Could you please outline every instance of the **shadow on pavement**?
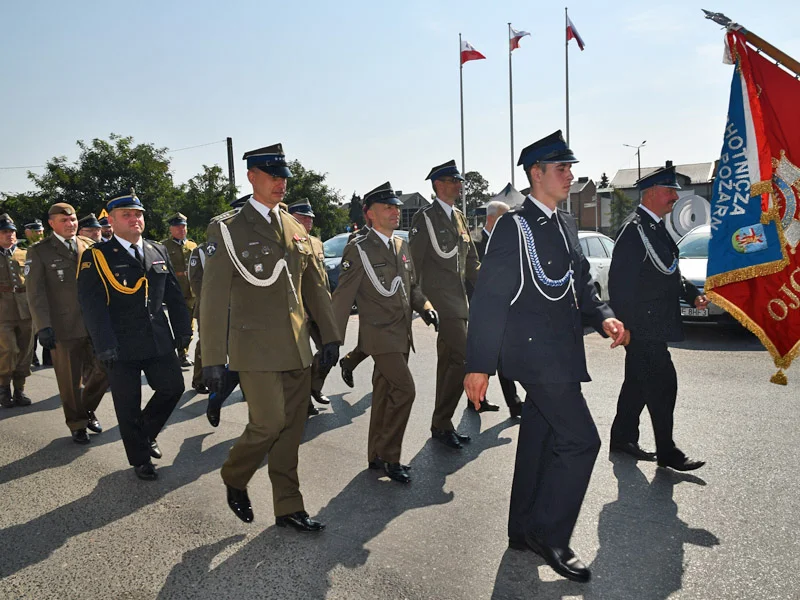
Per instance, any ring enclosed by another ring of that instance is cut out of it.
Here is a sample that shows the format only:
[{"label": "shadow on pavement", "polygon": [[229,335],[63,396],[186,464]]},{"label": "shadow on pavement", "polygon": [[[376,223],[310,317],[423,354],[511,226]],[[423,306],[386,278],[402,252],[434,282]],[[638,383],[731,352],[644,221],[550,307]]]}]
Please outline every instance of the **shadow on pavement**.
[{"label": "shadow on pavement", "polygon": [[306,422],[304,435],[301,443],[306,443],[327,432],[352,424],[355,419],[365,414],[367,409],[371,406],[372,392],[363,396],[359,401],[352,405],[343,399],[344,394],[337,394],[328,396],[331,401],[330,405],[316,405],[321,414],[309,418]]},{"label": "shadow on pavement", "polygon": [[752,352],[767,352],[757,337],[741,326],[727,325],[684,325],[685,340],[681,342],[670,342],[668,346],[686,350],[694,350]]},{"label": "shadow on pavement", "polygon": [[24,407],[15,406],[10,408],[0,408],[0,420],[4,420],[35,413],[53,410],[61,408],[60,395],[57,394],[46,399],[40,400],[34,400],[30,406]]}]

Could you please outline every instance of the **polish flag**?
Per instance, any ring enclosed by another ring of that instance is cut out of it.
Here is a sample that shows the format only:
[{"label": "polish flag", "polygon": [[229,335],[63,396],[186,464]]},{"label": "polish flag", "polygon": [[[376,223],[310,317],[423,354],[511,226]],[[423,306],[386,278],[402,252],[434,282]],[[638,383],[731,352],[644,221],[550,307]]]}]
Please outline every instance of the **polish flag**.
[{"label": "polish flag", "polygon": [[510,31],[510,50],[512,51],[519,48],[519,43],[522,37],[528,36],[532,35],[528,32],[524,31],[517,31],[512,27]]},{"label": "polish flag", "polygon": [[567,26],[566,31],[567,41],[575,39],[578,45],[580,50],[583,51],[585,46],[583,41],[577,30],[569,17],[567,17]]},{"label": "polish flag", "polygon": [[485,59],[486,57],[465,40],[462,40],[461,45],[461,63],[462,65],[466,62],[473,60]]}]

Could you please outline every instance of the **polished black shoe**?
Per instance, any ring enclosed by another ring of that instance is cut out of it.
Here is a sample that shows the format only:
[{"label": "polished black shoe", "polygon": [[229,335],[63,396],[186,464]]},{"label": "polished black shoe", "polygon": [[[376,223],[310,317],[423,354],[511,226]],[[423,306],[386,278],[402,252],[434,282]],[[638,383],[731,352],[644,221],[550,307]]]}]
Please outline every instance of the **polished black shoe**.
[{"label": "polished black shoe", "polygon": [[94,411],[87,411],[87,416],[88,420],[87,427],[89,430],[95,433],[102,433],[103,429],[100,423],[96,417]]},{"label": "polished black shoe", "polygon": [[492,403],[485,399],[480,402],[480,408],[476,410],[472,402],[467,400],[468,409],[478,413],[489,412],[494,412],[499,411],[500,407],[497,405]]},{"label": "polished black shoe", "polygon": [[209,390],[207,386],[201,382],[201,383],[192,384],[192,388],[199,394],[208,394]]},{"label": "polished black shoe", "polygon": [[315,401],[321,404],[330,404],[330,399],[319,391],[312,390],[311,395]]},{"label": "polished black shoe", "polygon": [[220,414],[222,403],[217,398],[217,394],[211,394],[208,400],[206,415],[209,422],[213,427],[217,427],[220,422]]},{"label": "polished black shoe", "polygon": [[15,406],[10,386],[0,386],[0,405],[4,408],[11,408]]},{"label": "polished black shoe", "polygon": [[90,443],[90,439],[85,429],[79,429],[71,432],[72,439],[75,443],[84,445]]},{"label": "polished black shoe", "polygon": [[142,480],[155,480],[159,477],[152,462],[148,461],[148,462],[135,466],[134,470],[137,477]]},{"label": "polished black shoe", "polygon": [[254,519],[254,515],[249,497],[246,490],[239,490],[226,484],[227,494],[227,501],[230,508],[239,519],[246,523],[251,523]]},{"label": "polished black shoe", "polygon": [[652,462],[656,460],[656,452],[649,452],[641,448],[637,442],[618,442],[612,441],[610,444],[610,451],[615,452],[620,452],[628,454],[639,460]]},{"label": "polished black shoe", "polygon": [[432,438],[451,448],[460,450],[464,447],[455,431],[447,431],[436,429],[432,429]]},{"label": "polished black shoe", "polygon": [[316,408],[311,400],[309,400],[308,409],[308,415],[310,416],[319,415],[320,413],[319,409]]},{"label": "polished black shoe", "polygon": [[194,365],[193,361],[189,358],[187,354],[184,354],[179,357],[180,359],[180,365],[182,368],[186,368],[191,367]]},{"label": "polished black shoe", "polygon": [[676,449],[665,460],[658,456],[657,467],[670,468],[677,471],[690,471],[698,469],[705,465],[705,461],[695,460],[689,458],[681,451]]},{"label": "polished black shoe", "polygon": [[346,367],[344,363],[344,358],[338,362],[341,368],[341,377],[348,387],[353,388],[354,384],[353,371]]},{"label": "polished black shoe", "polygon": [[289,526],[301,532],[317,532],[322,531],[325,527],[325,525],[317,521],[311,519],[305,511],[299,511],[291,514],[276,517],[276,525],[283,527]]},{"label": "polished black shoe", "polygon": [[[374,459],[369,461],[368,465],[369,469],[377,470],[379,469],[383,469],[385,464],[383,460],[379,458]],[[400,462],[400,466],[407,471],[413,468],[409,465],[405,465]]]},{"label": "polished black shoe", "polygon": [[460,433],[454,430],[452,433],[459,442],[463,443],[467,443],[471,442],[471,438],[469,435],[463,434]]},{"label": "polished black shoe", "polygon": [[510,414],[511,418],[521,418],[524,404],[521,399],[517,396],[515,396],[515,400],[509,407]]},{"label": "polished black shoe", "polygon": [[12,398],[16,406],[28,406],[32,404],[32,400],[25,394],[23,390],[15,390],[13,394]]},{"label": "polished black shoe", "polygon": [[528,548],[541,556],[554,571],[560,575],[570,580],[582,583],[588,582],[591,577],[591,572],[569,547],[563,548],[552,547],[544,544],[528,534],[525,539]]},{"label": "polished black shoe", "polygon": [[384,471],[389,478],[400,483],[407,484],[411,482],[411,480],[407,472],[400,463],[384,463]]},{"label": "polished black shoe", "polygon": [[155,439],[154,439],[149,442],[149,453],[151,457],[157,459],[161,459],[163,455]]}]

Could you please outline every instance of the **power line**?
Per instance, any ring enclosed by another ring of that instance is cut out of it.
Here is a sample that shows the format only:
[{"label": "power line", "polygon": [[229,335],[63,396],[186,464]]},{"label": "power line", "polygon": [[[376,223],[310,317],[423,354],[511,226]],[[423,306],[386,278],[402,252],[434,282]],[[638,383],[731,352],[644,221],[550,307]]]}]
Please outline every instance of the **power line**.
[{"label": "power line", "polygon": [[44,168],[47,166],[45,165],[38,165],[34,166],[16,166],[4,167],[0,167],[0,170],[10,170],[31,169]]}]

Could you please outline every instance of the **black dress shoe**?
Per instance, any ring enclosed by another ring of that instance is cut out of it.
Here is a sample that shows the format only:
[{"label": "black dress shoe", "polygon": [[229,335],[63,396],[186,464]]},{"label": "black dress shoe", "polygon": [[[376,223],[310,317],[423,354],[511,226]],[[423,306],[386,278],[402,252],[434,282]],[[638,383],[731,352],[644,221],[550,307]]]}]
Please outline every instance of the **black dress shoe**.
[{"label": "black dress shoe", "polygon": [[465,434],[461,434],[455,430],[452,432],[456,439],[463,443],[467,443],[471,442],[471,438],[470,436]]},{"label": "black dress shoe", "polygon": [[338,362],[341,368],[341,375],[343,380],[349,388],[353,388],[354,386],[353,371],[346,367],[344,363],[344,359],[342,359]]},{"label": "black dress shoe", "polygon": [[509,405],[509,409],[511,418],[521,418],[522,414],[523,407],[524,405],[520,398],[515,396],[515,402],[513,402]]},{"label": "black dress shoe", "polygon": [[432,437],[447,446],[454,449],[462,449],[463,447],[457,433],[453,431],[446,431],[433,428],[432,431]]},{"label": "black dress shoe", "polygon": [[497,405],[492,403],[485,399],[480,401],[480,408],[476,410],[473,403],[470,401],[468,401],[468,409],[479,413],[486,412],[494,412],[499,411],[500,407]]},{"label": "black dress shoe", "polygon": [[610,451],[615,452],[620,452],[628,454],[639,460],[646,461],[656,461],[656,453],[647,451],[641,448],[637,442],[618,442],[612,441],[610,444]]},{"label": "black dress shoe", "polygon": [[11,408],[15,406],[10,386],[0,386],[0,405],[4,408]]},{"label": "black dress shoe", "polygon": [[195,383],[197,384],[192,384],[193,389],[199,394],[206,394],[210,393],[208,388],[205,384],[201,383]]},{"label": "black dress shoe", "polygon": [[658,467],[667,468],[671,468],[677,471],[690,471],[698,469],[705,465],[705,461],[695,460],[689,458],[682,451],[675,449],[673,453],[663,460],[660,456],[657,463]]},{"label": "black dress shoe", "polygon": [[206,415],[209,422],[213,427],[218,427],[220,420],[220,414],[222,403],[218,399],[219,394],[211,394],[209,397],[207,406]]},{"label": "black dress shoe", "polygon": [[89,430],[95,433],[102,433],[103,429],[100,423],[96,417],[94,411],[87,411],[87,416],[88,420],[87,427]]},{"label": "black dress shoe", "polygon": [[322,531],[325,527],[325,525],[317,521],[311,519],[305,511],[299,511],[291,514],[276,517],[276,525],[283,527],[289,526],[301,532],[317,532]]},{"label": "black dress shoe", "polygon": [[84,445],[90,443],[90,439],[87,434],[85,429],[79,429],[71,432],[72,439],[75,443]]},{"label": "black dress shoe", "polygon": [[320,413],[319,409],[316,408],[311,400],[309,400],[308,409],[308,415],[310,416],[319,415]]},{"label": "black dress shoe", "polygon": [[312,396],[315,401],[321,404],[330,404],[330,399],[326,396],[321,394],[321,392],[319,391],[312,390],[311,393]]},{"label": "black dress shoe", "polygon": [[15,390],[13,394],[12,398],[16,406],[28,406],[32,404],[32,400],[21,390]]},{"label": "black dress shoe", "polygon": [[527,535],[525,539],[529,549],[540,555],[555,572],[564,577],[570,580],[582,583],[588,582],[591,577],[591,572],[569,547],[563,548],[551,547],[539,541],[531,535]]},{"label": "black dress shoe", "polygon": [[400,483],[404,483],[405,484],[410,483],[411,480],[407,472],[400,463],[384,463],[384,471],[389,478]]},{"label": "black dress shoe", "polygon": [[246,523],[250,523],[254,520],[254,516],[250,500],[246,490],[240,490],[232,487],[226,484],[227,494],[227,501],[230,508],[239,519]]},{"label": "black dress shoe", "polygon": [[186,368],[191,367],[194,365],[193,361],[189,358],[187,354],[183,354],[180,358],[180,365],[182,368]]},{"label": "black dress shoe", "polygon": [[161,459],[163,455],[155,439],[154,439],[149,442],[149,453],[151,457],[157,459]]},{"label": "black dress shoe", "polygon": [[159,477],[152,462],[148,461],[148,462],[135,466],[134,470],[137,477],[142,480],[155,480]]}]

